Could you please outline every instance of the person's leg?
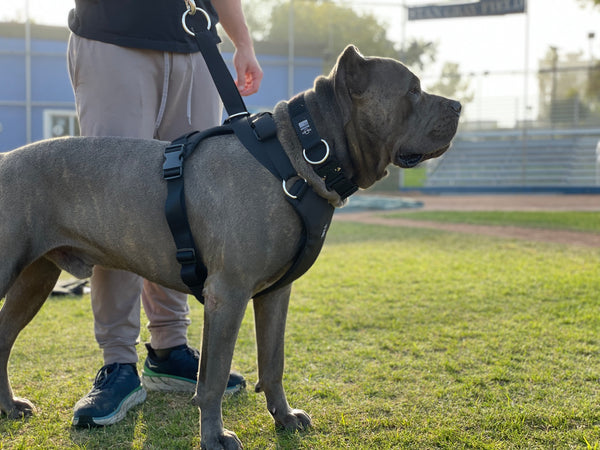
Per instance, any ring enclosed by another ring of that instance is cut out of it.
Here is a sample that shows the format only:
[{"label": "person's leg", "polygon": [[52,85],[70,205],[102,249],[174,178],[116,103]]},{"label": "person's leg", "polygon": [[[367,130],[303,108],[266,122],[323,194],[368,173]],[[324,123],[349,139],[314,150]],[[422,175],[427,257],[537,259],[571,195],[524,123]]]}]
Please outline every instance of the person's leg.
[{"label": "person's leg", "polygon": [[[81,131],[83,136],[118,136],[152,138],[156,122],[156,112],[160,103],[163,75],[154,67],[157,60],[162,61],[160,52],[135,51],[71,35],[68,54],[69,70],[75,95]],[[140,320],[140,295],[142,288],[142,279],[135,274],[107,269],[96,266],[91,277],[91,302],[94,315],[96,339],[103,351],[105,365],[98,373],[93,389],[75,405],[73,424],[83,426],[107,425],[121,420],[129,409],[145,399],[146,394],[141,385],[135,364],[138,360],[136,346],[139,340]]]},{"label": "person's leg", "polygon": [[[187,345],[187,332],[189,310],[186,300],[187,296],[161,287],[145,280],[142,301],[149,320],[148,327],[151,333],[151,343],[147,344],[148,356],[144,365],[142,379],[145,387],[149,390],[173,391],[195,391],[199,355],[197,350]],[[194,130],[203,130],[220,124],[222,113],[221,102],[205,62],[200,53],[194,54],[168,54],[165,64],[171,67],[166,99],[156,131],[156,138],[171,141],[184,134]],[[227,391],[232,394],[245,386],[245,380],[240,374],[230,373]]]},{"label": "person's leg", "polygon": [[[195,54],[166,54],[165,65],[169,66],[170,74],[166,91],[166,98],[161,109],[161,116],[155,134],[156,138],[171,141],[184,134],[194,130],[201,130],[215,126],[219,123],[221,111],[221,103],[205,63],[200,53]],[[151,346],[155,349],[165,349],[182,345],[187,343],[187,327],[190,323],[188,318],[189,310],[186,294],[163,288],[145,280],[142,296],[142,302],[149,321],[148,327],[151,333]]]}]

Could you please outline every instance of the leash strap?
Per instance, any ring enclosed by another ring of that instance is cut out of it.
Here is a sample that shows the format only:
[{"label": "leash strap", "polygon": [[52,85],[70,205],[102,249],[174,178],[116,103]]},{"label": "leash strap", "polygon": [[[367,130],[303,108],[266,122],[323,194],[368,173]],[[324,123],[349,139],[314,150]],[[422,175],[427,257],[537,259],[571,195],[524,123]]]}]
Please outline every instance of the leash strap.
[{"label": "leash strap", "polygon": [[327,189],[336,191],[340,196],[342,200],[347,198],[358,190],[358,186],[349,178],[344,173],[340,162],[331,152],[329,148],[329,144],[324,140],[320,136],[309,112],[305,104],[304,95],[300,94],[292,99],[288,104],[288,111],[294,128],[302,146],[305,160],[311,164],[314,170],[325,182]]},{"label": "leash strap", "polygon": [[208,22],[206,22],[206,28],[200,31],[196,31],[192,28],[197,45],[205,60],[212,78],[222,100],[229,117],[240,115],[248,115],[249,113],[230,72],[219,51],[214,36],[210,31],[210,27]]}]

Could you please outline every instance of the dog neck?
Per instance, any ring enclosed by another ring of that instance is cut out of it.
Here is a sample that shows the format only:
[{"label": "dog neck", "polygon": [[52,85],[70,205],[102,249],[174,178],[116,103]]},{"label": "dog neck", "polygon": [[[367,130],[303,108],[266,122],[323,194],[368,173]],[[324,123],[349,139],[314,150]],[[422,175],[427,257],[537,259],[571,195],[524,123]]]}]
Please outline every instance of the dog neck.
[{"label": "dog neck", "polygon": [[[320,83],[318,78],[314,88],[303,93],[306,108],[316,125],[317,131],[321,138],[327,142],[334,157],[338,160],[345,175],[351,180],[355,172],[352,164],[339,108],[336,102],[333,90],[324,82]],[[289,113],[287,101],[282,101],[275,106],[273,114],[278,130],[278,136],[281,142],[287,143],[284,148],[299,176],[305,179],[318,194],[328,200],[329,203],[336,207],[342,207],[346,202],[337,192],[327,189],[325,182],[317,174],[303,156],[302,146],[294,129]]]}]

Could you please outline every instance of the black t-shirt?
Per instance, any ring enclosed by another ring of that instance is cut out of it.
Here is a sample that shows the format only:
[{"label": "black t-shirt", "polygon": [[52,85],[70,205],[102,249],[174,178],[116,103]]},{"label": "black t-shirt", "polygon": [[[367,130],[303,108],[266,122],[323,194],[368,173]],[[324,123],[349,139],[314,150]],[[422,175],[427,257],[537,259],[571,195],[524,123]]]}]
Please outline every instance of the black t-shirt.
[{"label": "black t-shirt", "polygon": [[[75,0],[75,9],[70,11],[68,21],[70,31],[79,36],[120,46],[180,53],[191,53],[199,51],[194,37],[185,32],[181,22],[183,14],[187,8],[184,0]],[[212,24],[211,31],[216,41],[220,41],[216,31],[218,16],[209,0],[196,0],[196,6],[206,11],[211,18]],[[187,14],[186,25],[195,32],[206,30],[206,18],[198,10],[194,16]]]}]

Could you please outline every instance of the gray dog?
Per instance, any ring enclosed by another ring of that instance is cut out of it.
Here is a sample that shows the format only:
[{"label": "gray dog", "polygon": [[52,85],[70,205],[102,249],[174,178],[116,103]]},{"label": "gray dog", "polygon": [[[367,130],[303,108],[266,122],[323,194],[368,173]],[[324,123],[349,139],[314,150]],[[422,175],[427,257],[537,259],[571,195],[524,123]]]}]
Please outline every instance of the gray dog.
[{"label": "gray dog", "polygon": [[[63,269],[81,279],[90,276],[94,265],[130,271],[169,288],[190,293],[180,278],[179,266],[174,257],[176,248],[163,213],[167,187],[161,175],[165,142],[108,137],[104,138],[64,138],[43,141],[0,155],[0,252],[5,260],[0,270],[0,298],[6,297],[0,313],[0,410],[13,419],[34,413],[34,407],[28,400],[13,396],[7,372],[9,353],[18,334],[41,308]],[[186,162],[186,193],[189,222],[209,273],[204,288],[205,307],[202,352],[197,388],[193,401],[201,410],[201,447],[208,449],[237,449],[243,447],[235,434],[223,428],[221,405],[240,324],[249,300],[254,297],[259,379],[257,389],[265,392],[267,407],[277,425],[292,431],[309,427],[312,419],[303,411],[289,407],[282,383],[284,362],[284,331],[291,286],[287,286],[263,295],[256,295],[279,279],[293,263],[303,226],[290,204],[284,199],[281,183],[253,158],[232,134],[205,139]],[[351,46],[344,51],[329,76],[317,78],[313,88],[305,92],[305,102],[323,139],[335,142],[334,152],[347,175],[361,188],[367,188],[384,176],[390,162],[405,169],[444,153],[455,133],[461,108],[460,103],[421,91],[419,79],[400,63],[388,58],[364,58]],[[278,137],[298,174],[335,207],[344,203],[337,193],[328,190],[302,156],[302,149],[290,121],[286,102],[280,102],[274,111]]]}]

